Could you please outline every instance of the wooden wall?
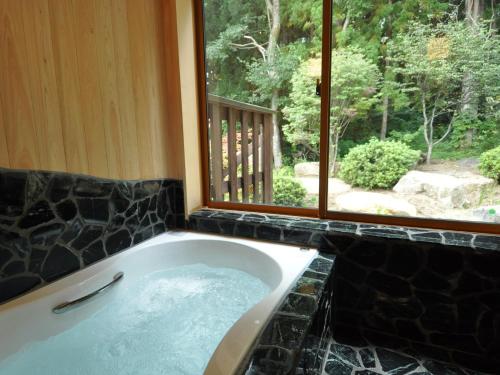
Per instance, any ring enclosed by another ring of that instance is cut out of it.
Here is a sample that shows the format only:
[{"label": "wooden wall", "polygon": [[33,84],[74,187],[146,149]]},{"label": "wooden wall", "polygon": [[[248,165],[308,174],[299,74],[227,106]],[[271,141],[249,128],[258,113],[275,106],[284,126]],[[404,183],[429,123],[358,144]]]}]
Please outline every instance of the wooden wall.
[{"label": "wooden wall", "polygon": [[114,178],[135,179],[139,178],[182,177],[182,137],[177,39],[175,20],[175,0],[0,0],[0,166],[5,167],[64,171]]}]

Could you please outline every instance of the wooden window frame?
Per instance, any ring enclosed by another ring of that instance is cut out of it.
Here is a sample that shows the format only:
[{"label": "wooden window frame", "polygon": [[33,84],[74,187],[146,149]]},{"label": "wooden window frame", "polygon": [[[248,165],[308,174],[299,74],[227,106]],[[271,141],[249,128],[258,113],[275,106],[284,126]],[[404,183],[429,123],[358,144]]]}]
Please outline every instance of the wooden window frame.
[{"label": "wooden window frame", "polygon": [[203,0],[192,0],[195,15],[196,53],[199,116],[199,129],[201,141],[202,183],[202,197],[203,205],[209,208],[230,210],[255,212],[326,219],[361,223],[458,231],[495,234],[500,234],[500,224],[437,219],[380,215],[333,211],[328,211],[328,172],[329,150],[329,111],[331,72],[331,49],[333,45],[332,20],[332,0],[323,0],[323,15],[322,50],[330,53],[322,53],[321,115],[320,134],[320,165],[319,188],[319,202],[318,209],[278,206],[259,204],[212,201],[209,194],[210,189],[207,106],[207,97],[204,32]]}]

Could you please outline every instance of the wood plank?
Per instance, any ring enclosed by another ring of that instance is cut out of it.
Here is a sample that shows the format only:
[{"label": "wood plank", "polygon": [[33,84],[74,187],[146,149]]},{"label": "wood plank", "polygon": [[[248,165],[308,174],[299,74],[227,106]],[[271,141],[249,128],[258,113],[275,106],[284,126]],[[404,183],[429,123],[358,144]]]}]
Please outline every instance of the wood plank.
[{"label": "wood plank", "polygon": [[147,69],[148,73],[147,82],[149,103],[150,119],[149,123],[150,129],[152,160],[153,165],[154,177],[164,177],[168,175],[168,148],[164,146],[169,136],[167,126],[166,107],[167,103],[165,91],[166,93],[167,78],[165,74],[165,58],[163,36],[163,11],[161,1],[141,1],[143,2],[147,28],[143,31],[149,36],[142,41],[146,47]]},{"label": "wood plank", "polygon": [[105,124],[103,120],[104,111],[100,86],[106,83],[99,71],[99,61],[98,52],[101,47],[99,41],[103,38],[97,25],[96,8],[102,2],[93,0],[75,0],[73,20],[78,41],[76,48],[78,67],[80,91],[79,95],[82,111],[81,119],[85,132],[85,140],[88,158],[88,172],[94,176],[108,177],[112,176],[108,167],[108,156],[105,132]]},{"label": "wood plank", "polygon": [[260,132],[262,115],[254,112],[253,114],[252,131],[253,162],[253,174],[254,178],[253,183],[253,203],[259,203],[261,199],[260,182],[260,152],[259,148]]},{"label": "wood plank", "polygon": [[163,24],[163,36],[162,41],[164,46],[163,50],[165,61],[165,68],[161,70],[165,77],[161,78],[166,84],[166,103],[163,105],[166,113],[166,123],[162,125],[167,130],[167,134],[165,138],[166,143],[164,149],[168,151],[167,158],[167,164],[168,176],[174,178],[183,179],[185,162],[183,138],[183,131],[181,89],[178,34],[176,17],[177,13],[177,6],[176,1],[162,0],[163,8],[162,16]]},{"label": "wood plank", "polygon": [[54,60],[48,3],[46,0],[28,0],[19,2],[22,7],[23,28],[24,28],[27,56],[29,63],[26,67],[30,94],[33,107],[33,121],[39,152],[39,166],[43,169],[61,171],[66,171],[66,160],[64,146],[62,141],[63,137],[60,111],[58,103],[56,74],[54,67]]},{"label": "wood plank", "polygon": [[149,77],[148,66],[148,58],[147,47],[144,42],[144,30],[147,30],[147,24],[149,21],[145,16],[143,1],[127,0],[127,19],[129,27],[129,47],[132,72],[132,78],[136,116],[137,136],[139,166],[141,178],[150,178],[154,176],[153,156],[151,151],[152,145],[151,146],[150,123],[151,119],[149,93],[150,94],[148,81]]},{"label": "wood plank", "polygon": [[[222,190],[224,194],[228,192],[229,192],[229,182],[227,181],[223,181],[222,186]],[[237,189],[242,189],[243,185],[243,177],[238,177],[237,180]],[[263,178],[263,173],[261,172],[258,174],[260,175],[259,179],[262,180]],[[255,176],[253,174],[249,176],[252,178],[253,180]]]},{"label": "wood plank", "polygon": [[36,141],[36,133],[34,127],[34,120],[33,107],[30,95],[29,77],[27,73],[29,61],[23,26],[21,2],[15,1],[0,1],[0,50],[0,104],[4,110],[5,139],[9,146],[9,165],[14,168],[40,168],[39,160],[38,145]]},{"label": "wood plank", "polygon": [[242,190],[242,196],[243,202],[248,203],[249,201],[250,182],[249,169],[249,162],[248,141],[249,137],[248,136],[250,117],[250,113],[246,111],[242,112],[241,133],[241,154],[242,176],[243,183]]},{"label": "wood plank", "polygon": [[264,178],[263,182],[264,184],[263,188],[264,192],[264,203],[272,203],[272,167],[273,163],[272,158],[273,157],[272,152],[273,130],[272,121],[272,115],[264,115],[264,151],[263,166]]},{"label": "wood plank", "polygon": [[120,113],[116,72],[116,65],[112,24],[112,9],[110,1],[97,0],[95,8],[96,26],[96,32],[98,36],[96,43],[98,62],[98,76],[100,83],[100,89],[102,105],[102,112],[109,170],[108,175],[112,178],[121,178],[126,177],[123,168],[122,155],[126,154],[122,147],[122,140],[121,117]]},{"label": "wood plank", "polygon": [[238,201],[237,180],[237,169],[236,144],[237,140],[236,131],[236,124],[239,111],[231,108],[229,110],[228,133],[228,155],[229,177],[229,181],[230,187],[229,191],[230,197],[230,201],[234,202]]},{"label": "wood plank", "polygon": [[222,187],[223,177],[222,173],[223,169],[222,146],[222,137],[220,107],[217,103],[213,105],[210,105],[211,113],[210,134],[211,152],[212,168],[211,172],[212,184],[214,188],[214,200],[223,200],[223,196]]},{"label": "wood plank", "polygon": [[55,67],[57,81],[59,105],[61,116],[67,171],[75,173],[89,173],[86,143],[86,136],[82,119],[82,111],[79,96],[80,90],[79,86],[78,63],[76,48],[78,41],[75,35],[74,15],[73,2],[68,1],[49,0],[50,27],[53,40]]},{"label": "wood plank", "polygon": [[7,142],[6,138],[5,133],[4,114],[2,108],[1,95],[0,97],[0,167],[9,168],[10,168],[10,163],[9,159]]},{"label": "wood plank", "polygon": [[139,167],[139,158],[138,143],[136,121],[136,112],[132,79],[132,70],[130,57],[129,34],[126,3],[122,0],[111,0],[111,19],[113,31],[113,40],[115,56],[116,70],[115,69],[117,83],[118,95],[118,108],[120,115],[121,125],[122,155],[122,166],[123,178],[130,179],[138,179],[142,176]]}]

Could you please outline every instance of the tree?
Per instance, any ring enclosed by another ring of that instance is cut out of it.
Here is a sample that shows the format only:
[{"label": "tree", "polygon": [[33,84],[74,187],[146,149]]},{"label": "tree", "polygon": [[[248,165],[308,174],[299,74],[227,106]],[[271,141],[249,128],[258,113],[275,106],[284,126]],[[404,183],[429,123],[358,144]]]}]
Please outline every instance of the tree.
[{"label": "tree", "polygon": [[[330,113],[331,117],[330,136],[330,172],[335,175],[335,166],[338,150],[339,141],[353,119],[366,117],[369,110],[378,99],[376,94],[380,79],[380,73],[376,65],[367,60],[359,50],[333,50],[332,54],[331,87],[331,102]],[[321,58],[313,58],[303,63],[292,79],[291,104],[283,110],[288,123],[284,127],[285,136],[290,143],[302,145],[319,155],[319,141],[320,113],[319,98],[313,96],[315,80],[320,77]]]},{"label": "tree", "polygon": [[[305,52],[304,33],[305,24],[310,24],[307,28],[311,33],[311,39],[317,39],[316,27],[300,18],[303,13],[306,17],[317,16],[318,5],[322,0],[306,0],[314,7],[307,9],[294,3],[287,2],[283,11],[279,0],[271,0],[241,4],[242,12],[237,12],[239,1],[233,0],[210,0],[209,6],[205,5],[206,13],[208,6],[213,19],[223,18],[219,23],[224,27],[208,25],[211,31],[207,36],[207,47],[208,83],[210,92],[244,101],[268,106],[275,111],[273,115],[273,152],[275,169],[282,166],[281,145],[280,107],[283,101],[281,97],[287,90],[287,84]],[[286,33],[287,43],[283,46],[279,45],[282,32],[282,12],[286,15],[287,28]],[[216,16],[219,6],[221,10],[221,16]]]},{"label": "tree", "polygon": [[[478,113],[478,103],[479,99],[477,94],[476,83],[473,71],[468,71],[464,74],[462,86],[461,113],[470,119],[474,120],[477,119]],[[482,19],[484,11],[484,4],[483,0],[465,0],[465,20],[471,32],[477,32],[480,28],[480,23]],[[466,146],[469,147],[472,145],[474,133],[474,129],[468,129],[466,139]]]},{"label": "tree", "polygon": [[395,74],[399,74],[402,79],[400,87],[402,91],[411,97],[413,102],[419,107],[423,117],[422,128],[427,149],[426,162],[430,163],[434,146],[445,140],[452,130],[453,118],[459,109],[461,101],[461,91],[463,79],[467,72],[474,71],[477,93],[482,92],[489,95],[491,89],[498,85],[499,64],[494,58],[498,53],[498,40],[481,27],[476,33],[463,21],[452,20],[432,25],[417,23],[411,23],[408,32],[401,34],[390,44],[391,66]]}]

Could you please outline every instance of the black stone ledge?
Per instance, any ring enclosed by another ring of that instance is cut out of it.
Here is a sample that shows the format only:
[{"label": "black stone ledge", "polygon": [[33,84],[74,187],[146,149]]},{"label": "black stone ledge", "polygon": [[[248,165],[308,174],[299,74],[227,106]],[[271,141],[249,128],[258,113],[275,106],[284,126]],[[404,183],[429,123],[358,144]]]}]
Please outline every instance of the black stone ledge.
[{"label": "black stone ledge", "polygon": [[290,375],[294,374],[310,329],[319,307],[320,300],[332,272],[335,260],[335,256],[320,253],[317,257],[311,261],[307,268],[289,289],[287,294],[280,306],[276,309],[259,336],[253,344],[252,348],[240,365],[237,374],[242,375]]},{"label": "black stone ledge", "polygon": [[189,218],[189,228],[196,231],[213,233],[265,240],[281,242],[318,248],[329,246],[326,236],[338,234],[348,235],[357,238],[364,237],[368,238],[373,237],[391,239],[406,240],[418,243],[436,243],[451,246],[468,247],[476,249],[500,251],[500,235],[492,235],[413,228],[339,221],[325,220],[267,214],[209,209],[202,209],[192,213]]}]

